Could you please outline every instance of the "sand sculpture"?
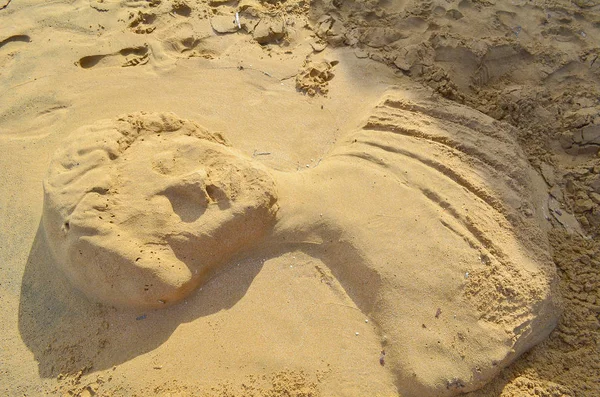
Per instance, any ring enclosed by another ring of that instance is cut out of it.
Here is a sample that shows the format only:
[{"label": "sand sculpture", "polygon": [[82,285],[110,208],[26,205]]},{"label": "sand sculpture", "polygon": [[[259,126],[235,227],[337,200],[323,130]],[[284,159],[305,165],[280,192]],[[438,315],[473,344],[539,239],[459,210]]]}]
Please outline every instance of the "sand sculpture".
[{"label": "sand sculpture", "polygon": [[362,127],[346,136],[315,168],[292,173],[271,170],[231,148],[224,138],[171,114],[132,114],[81,129],[76,140],[55,155],[45,183],[44,229],[57,261],[73,284],[95,300],[119,306],[164,307],[180,300],[209,279],[210,271],[257,245],[310,244],[318,246],[324,261],[359,308],[372,319],[381,334],[386,368],[394,372],[399,392],[407,396],[453,395],[480,388],[510,362],[547,336],[557,322],[553,290],[554,271],[538,221],[533,174],[507,127],[475,111],[443,100],[429,98],[427,92],[390,89]]}]

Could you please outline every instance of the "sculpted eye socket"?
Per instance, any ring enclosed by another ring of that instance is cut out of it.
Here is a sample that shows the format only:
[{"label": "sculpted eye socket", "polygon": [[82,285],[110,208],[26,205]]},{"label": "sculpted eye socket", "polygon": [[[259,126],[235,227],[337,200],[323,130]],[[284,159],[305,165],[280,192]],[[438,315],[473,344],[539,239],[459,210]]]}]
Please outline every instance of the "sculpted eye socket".
[{"label": "sculpted eye socket", "polygon": [[184,222],[188,223],[196,221],[206,210],[209,203],[209,197],[202,181],[192,180],[183,180],[166,188],[163,192],[159,193],[168,199],[176,215]]}]

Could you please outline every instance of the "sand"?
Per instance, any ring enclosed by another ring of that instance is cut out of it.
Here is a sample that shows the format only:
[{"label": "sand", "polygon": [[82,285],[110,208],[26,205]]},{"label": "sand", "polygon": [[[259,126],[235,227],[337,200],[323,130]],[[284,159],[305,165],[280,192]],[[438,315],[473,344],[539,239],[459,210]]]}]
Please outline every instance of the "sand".
[{"label": "sand", "polygon": [[2,299],[0,389],[4,395],[54,395],[361,396],[365,395],[590,396],[600,393],[598,341],[599,332],[600,132],[597,48],[600,7],[595,1],[482,2],[476,1],[313,2],[129,1],[4,1],[0,6],[0,141],[2,145],[0,295]]}]

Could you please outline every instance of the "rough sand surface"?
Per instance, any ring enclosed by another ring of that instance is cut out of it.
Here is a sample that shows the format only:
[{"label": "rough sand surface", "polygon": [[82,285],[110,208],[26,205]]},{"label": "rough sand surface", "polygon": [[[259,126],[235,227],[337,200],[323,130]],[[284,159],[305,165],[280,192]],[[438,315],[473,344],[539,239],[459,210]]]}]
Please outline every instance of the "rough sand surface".
[{"label": "rough sand surface", "polygon": [[[4,395],[298,395],[451,395],[469,390],[473,396],[591,396],[599,394],[600,178],[599,4],[595,1],[517,1],[267,2],[91,0],[40,2],[0,1],[0,136],[2,172],[0,187],[0,298],[0,389]],[[98,195],[114,200],[114,223],[97,222]],[[164,263],[133,251],[157,245]],[[196,172],[196,164],[211,165],[215,172]],[[77,258],[79,244],[85,246],[88,259]],[[95,172],[77,174],[82,162]],[[99,260],[97,252],[110,252],[110,260]],[[128,141],[140,131],[148,136]]]}]

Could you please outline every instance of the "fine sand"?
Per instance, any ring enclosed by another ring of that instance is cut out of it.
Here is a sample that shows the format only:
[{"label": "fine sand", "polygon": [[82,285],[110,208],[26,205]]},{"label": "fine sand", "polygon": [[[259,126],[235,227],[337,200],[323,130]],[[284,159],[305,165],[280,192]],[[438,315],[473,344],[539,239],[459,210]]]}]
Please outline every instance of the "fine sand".
[{"label": "fine sand", "polygon": [[358,1],[86,0],[41,2],[0,0],[0,133],[2,176],[0,187],[0,299],[0,391],[1,395],[140,396],[453,396],[591,396],[600,395],[600,59],[600,4],[597,0],[558,1]]}]

